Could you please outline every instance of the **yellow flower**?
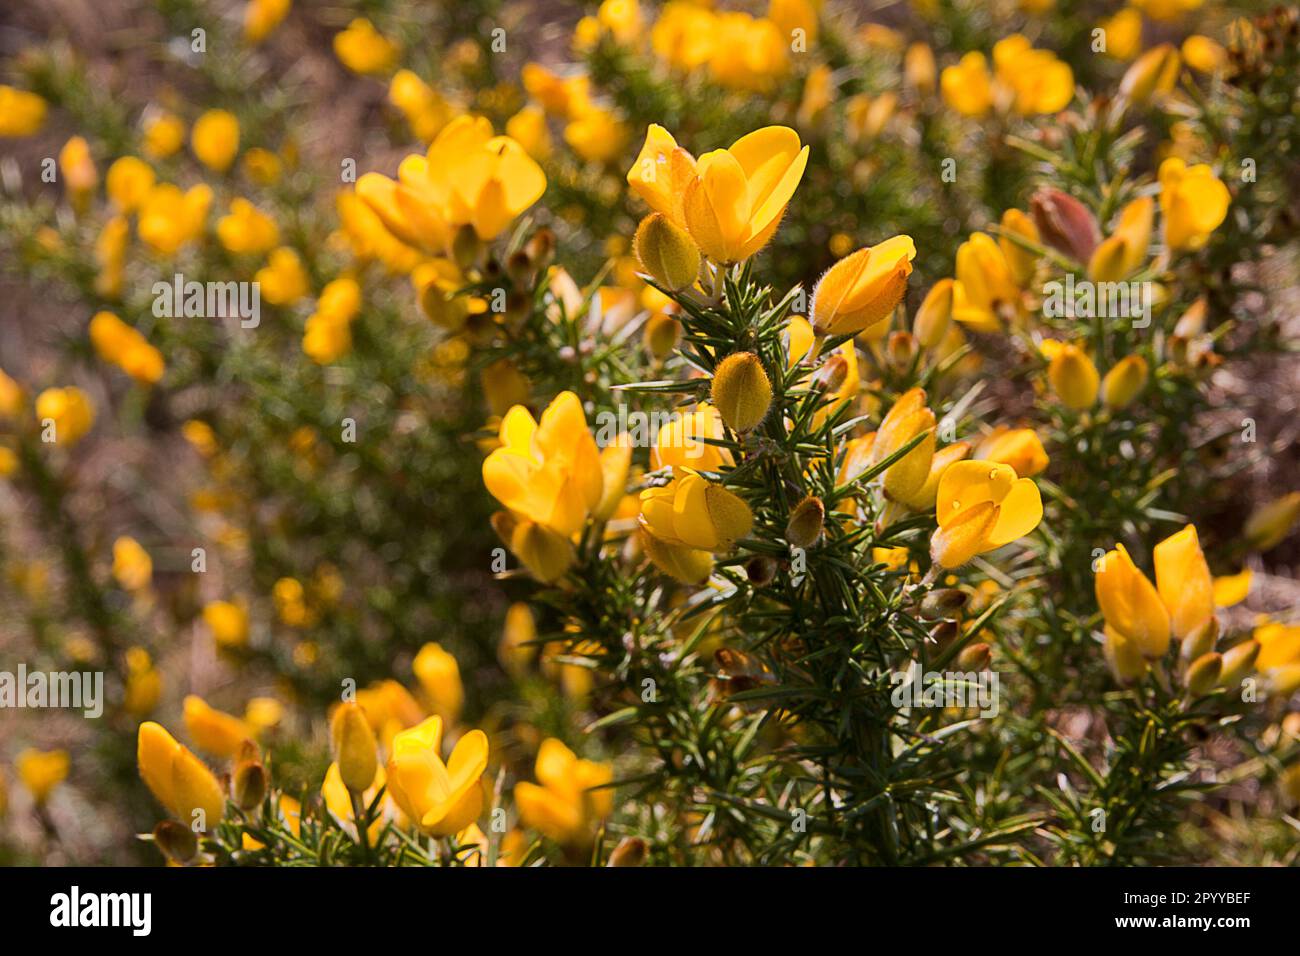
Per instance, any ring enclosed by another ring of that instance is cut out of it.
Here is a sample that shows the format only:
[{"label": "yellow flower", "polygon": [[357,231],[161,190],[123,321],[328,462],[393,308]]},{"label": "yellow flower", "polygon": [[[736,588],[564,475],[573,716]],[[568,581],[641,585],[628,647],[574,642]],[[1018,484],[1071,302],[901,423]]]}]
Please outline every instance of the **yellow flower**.
[{"label": "yellow flower", "polygon": [[999,41],[993,48],[993,56],[998,82],[1013,93],[1012,105],[1016,112],[1022,115],[1053,113],[1065,108],[1074,96],[1074,79],[1069,65],[1059,60],[1050,51],[1033,48],[1030,41],[1020,34],[1014,34]]},{"label": "yellow flower", "polygon": [[216,172],[225,172],[231,165],[238,151],[240,139],[240,130],[237,118],[227,110],[215,109],[206,112],[197,119],[191,132],[191,148],[201,163]]},{"label": "yellow flower", "polygon": [[95,260],[100,269],[95,278],[94,287],[97,294],[110,299],[120,298],[130,232],[129,223],[124,216],[118,215],[107,220],[95,242],[94,251]]},{"label": "yellow flower", "polygon": [[629,45],[639,38],[643,30],[643,20],[637,0],[603,0],[597,12],[597,19],[600,25],[607,30],[617,42],[623,45]]},{"label": "yellow flower", "polygon": [[566,126],[564,132],[565,141],[585,161],[597,163],[610,163],[622,156],[631,137],[631,131],[612,111],[598,107],[589,107]]},{"label": "yellow flower", "polygon": [[1170,644],[1171,632],[1169,613],[1158,592],[1147,577],[1136,567],[1122,544],[1117,544],[1116,549],[1108,552],[1101,558],[1095,578],[1095,592],[1107,626],[1135,645],[1137,651],[1147,660],[1156,660],[1164,656]]},{"label": "yellow flower", "polygon": [[997,332],[1002,330],[1001,314],[1016,307],[1021,294],[1003,247],[984,232],[975,232],[959,246],[956,256],[955,279],[952,292],[952,318],[979,332]]},{"label": "yellow flower", "polygon": [[1258,671],[1264,672],[1277,668],[1293,666],[1300,661],[1300,625],[1286,625],[1276,622],[1267,622],[1256,628],[1253,633],[1253,639],[1259,642],[1260,649],[1256,664]]},{"label": "yellow flower", "polygon": [[689,469],[683,469],[679,475],[675,470],[673,480],[666,486],[647,489],[641,493],[640,524],[650,533],[666,543],[704,551],[723,552],[731,550],[738,539],[748,534],[752,526],[753,516],[748,506],[742,499],[719,484],[709,482]]},{"label": "yellow flower", "polygon": [[240,605],[229,601],[219,600],[208,603],[203,609],[202,616],[218,646],[229,648],[245,646],[248,640],[249,628],[247,611]]},{"label": "yellow flower", "polygon": [[437,643],[432,642],[423,645],[413,661],[413,670],[431,705],[430,710],[442,718],[449,725],[454,724],[460,714],[464,700],[464,692],[457,660]]},{"label": "yellow flower", "polygon": [[569,118],[577,117],[589,104],[589,78],[581,74],[567,78],[561,77],[538,63],[527,63],[521,71],[521,80],[528,95],[539,103],[547,114]]},{"label": "yellow flower", "polygon": [[333,39],[333,48],[336,56],[347,68],[360,75],[377,75],[389,72],[396,63],[400,50],[396,45],[380,34],[369,20],[364,18],[354,18],[345,30],[335,35]]},{"label": "yellow flower", "polygon": [[947,278],[938,281],[926,295],[913,320],[913,334],[921,348],[934,349],[941,344],[948,331],[952,316],[954,289],[954,280]]},{"label": "yellow flower", "polygon": [[1121,212],[1117,226],[1113,234],[1097,246],[1089,260],[1088,271],[1089,277],[1095,281],[1118,281],[1138,270],[1146,260],[1153,224],[1155,203],[1151,197],[1142,197],[1127,204]]},{"label": "yellow flower", "polygon": [[454,109],[441,94],[422,80],[418,75],[409,70],[403,69],[394,74],[389,87],[388,100],[403,113],[416,136],[422,141],[431,142],[453,117]]},{"label": "yellow flower", "polygon": [[651,33],[651,44],[656,55],[670,66],[687,71],[692,70],[709,62],[716,47],[715,23],[716,15],[713,11],[686,0],[671,0],[663,6]]},{"label": "yellow flower", "polygon": [[720,85],[728,89],[752,92],[766,92],[771,90],[776,80],[785,74],[789,67],[790,38],[783,36],[775,23],[765,18],[755,18],[746,13],[729,11],[716,15],[710,26],[714,36],[708,63],[711,76]]},{"label": "yellow flower", "polygon": [[144,648],[136,646],[128,649],[125,655],[127,670],[124,694],[124,709],[133,716],[141,717],[151,712],[156,706],[161,695],[162,685],[161,675],[153,665],[152,658]]},{"label": "yellow flower", "polygon": [[139,158],[132,156],[123,156],[110,165],[105,178],[106,191],[110,199],[121,213],[133,213],[143,202],[154,186],[156,177],[152,167]]},{"label": "yellow flower", "polygon": [[1257,507],[1248,518],[1243,529],[1243,534],[1249,546],[1257,551],[1268,551],[1285,539],[1300,516],[1300,491],[1294,491]]},{"label": "yellow flower", "polygon": [[357,183],[357,194],[378,216],[387,230],[403,243],[436,256],[450,253],[452,233],[459,226],[472,226],[477,237],[487,242],[497,237],[521,213],[540,198],[546,187],[545,174],[518,142],[506,136],[493,136],[491,123],[483,117],[458,116],[437,135],[426,156],[410,155],[399,166],[397,183],[378,174],[366,173]]},{"label": "yellow flower", "polygon": [[187,731],[200,749],[216,757],[227,759],[233,758],[245,742],[253,740],[254,735],[251,728],[241,719],[212,707],[197,695],[188,695],[183,701],[183,718]]},{"label": "yellow flower", "polygon": [[1109,408],[1117,410],[1126,407],[1141,393],[1147,383],[1149,368],[1147,361],[1141,355],[1127,355],[1107,372],[1101,383],[1101,395],[1103,403]]},{"label": "yellow flower", "polygon": [[1118,683],[1126,686],[1141,678],[1147,671],[1148,665],[1137,642],[1126,637],[1107,624],[1104,629],[1103,655],[1112,674]]},{"label": "yellow flower", "polygon": [[888,498],[906,503],[914,501],[926,482],[929,475],[935,448],[935,415],[926,405],[925,391],[918,386],[901,395],[883,418],[871,448],[867,467],[874,467],[893,455],[919,435],[924,435],[921,442],[886,470],[883,477],[883,485]]},{"label": "yellow flower", "polygon": [[506,122],[506,134],[520,144],[533,159],[541,161],[550,156],[553,146],[543,110],[534,106],[525,106]]},{"label": "yellow flower", "polygon": [[566,537],[580,531],[589,513],[600,503],[603,487],[597,445],[589,431],[580,400],[571,392],[562,392],[544,411],[539,424],[523,406],[515,406],[503,418],[499,434],[502,445],[487,458],[482,469],[486,486],[505,507]]},{"label": "yellow flower", "polygon": [[451,836],[475,821],[482,809],[483,791],[480,779],[486,768],[488,753],[488,739],[481,730],[471,730],[459,739],[446,763],[440,758],[442,719],[433,715],[416,726],[395,735],[386,767],[389,791],[406,817],[425,832],[437,836]]},{"label": "yellow flower", "polygon": [[268,150],[260,147],[253,147],[246,151],[241,162],[241,168],[245,177],[257,185],[268,186],[278,181],[283,173],[284,164],[280,157]]},{"label": "yellow flower", "polygon": [[211,188],[204,184],[197,185],[184,192],[172,184],[161,184],[153,189],[143,203],[137,220],[137,230],[140,238],[157,252],[166,255],[173,255],[185,244],[202,236],[213,195]]},{"label": "yellow flower", "polygon": [[613,806],[613,793],[607,786],[614,778],[611,765],[579,758],[558,739],[548,738],[542,742],[535,765],[536,784],[524,781],[517,784],[513,793],[522,824],[562,844],[583,845],[591,840],[596,825],[611,813]]},{"label": "yellow flower", "polygon": [[261,297],[272,305],[291,306],[308,295],[310,291],[309,278],[300,258],[295,250],[285,245],[270,251],[266,265],[257,271],[254,278],[261,288]]},{"label": "yellow flower", "polygon": [[202,830],[212,830],[224,815],[226,799],[225,793],[216,777],[190,750],[179,743],[159,724],[148,720],[140,725],[138,733],[137,759],[140,776],[153,794],[168,811],[185,825]]},{"label": "yellow flower", "polygon": [[1115,59],[1126,61],[1136,56],[1141,47],[1142,19],[1141,14],[1133,7],[1124,7],[1112,16],[1102,21],[1101,26],[1105,33],[1106,45],[1105,54]]},{"label": "yellow flower", "polygon": [[721,263],[739,262],[758,252],[772,237],[806,167],[809,149],[800,145],[798,134],[786,127],[767,127],[745,135],[728,149],[707,153],[697,161],[686,151],[678,147],[672,135],[658,125],[650,125],[644,145],[627,178],[632,188],[656,211],[687,230],[705,255]]},{"label": "yellow flower", "polygon": [[0,137],[24,137],[34,135],[44,126],[47,110],[46,101],[38,95],[6,85],[0,84]]},{"label": "yellow flower", "polygon": [[936,499],[936,518],[938,527],[932,538],[931,555],[936,564],[947,569],[957,568],[975,556],[998,548],[1031,532],[1042,519],[1042,506],[1039,491],[1031,478],[1019,478],[1011,466],[988,461],[970,460],[955,462],[946,469],[939,481]]},{"label": "yellow flower", "polygon": [[278,27],[290,10],[292,0],[249,0],[244,10],[243,25],[243,33],[245,41],[251,44],[260,44]]},{"label": "yellow flower", "polygon": [[28,747],[17,755],[16,764],[19,777],[37,805],[43,805],[57,786],[65,780],[69,772],[70,762],[68,753],[63,750],[41,751]]},{"label": "yellow flower", "polygon": [[513,675],[517,677],[523,673],[536,653],[535,642],[537,638],[536,622],[530,607],[526,602],[515,602],[507,609],[501,640],[498,646],[498,658],[504,668]]},{"label": "yellow flower", "polygon": [[[331,762],[322,783],[321,792],[326,808],[349,834],[356,838],[357,830],[353,803],[337,762]],[[391,796],[386,792],[380,804],[382,812],[378,813],[366,832],[372,846],[377,840],[392,812]],[[360,793],[360,801],[363,807],[369,808],[382,788],[386,787],[387,777],[384,767],[377,764],[370,787]]]},{"label": "yellow flower", "polygon": [[1221,576],[1213,578],[1213,601],[1216,607],[1229,607],[1237,604],[1245,600],[1249,593],[1253,576],[1253,572],[1248,568],[1234,575]]},{"label": "yellow flower", "polygon": [[1174,637],[1181,641],[1211,621],[1214,616],[1213,584],[1208,566],[1200,546],[1195,526],[1188,524],[1180,531],[1166,538],[1155,546],[1153,556],[1158,594],[1169,611],[1171,629]]},{"label": "yellow flower", "polygon": [[637,540],[648,559],[661,571],[683,584],[700,585],[708,579],[713,569],[713,558],[710,552],[664,541],[642,526],[638,530]]},{"label": "yellow flower", "polygon": [[946,67],[940,74],[940,90],[945,103],[961,115],[971,117],[983,117],[993,105],[992,80],[985,55],[976,50],[965,54],[957,64]]},{"label": "yellow flower", "polygon": [[906,292],[907,280],[912,270],[911,262],[917,253],[912,238],[904,235],[890,238],[874,246],[861,249],[833,265],[820,279],[814,289],[810,311],[814,330],[821,335],[856,334],[886,320]]},{"label": "yellow flower", "polygon": [[89,432],[95,420],[95,409],[88,396],[74,385],[61,388],[48,388],[37,397],[35,405],[36,416],[44,428],[50,423],[53,427],[53,438],[56,443],[71,447]]},{"label": "yellow flower", "polygon": [[1205,245],[1209,236],[1225,219],[1231,199],[1228,189],[1214,174],[1208,165],[1202,164],[1189,167],[1180,159],[1171,157],[1161,164],[1158,176],[1161,188],[1160,201],[1166,245],[1172,250],[1195,250]]},{"label": "yellow flower", "polygon": [[927,44],[918,42],[910,45],[904,54],[904,82],[926,97],[935,91],[937,69],[933,51]]},{"label": "yellow flower", "polygon": [[58,158],[59,169],[63,178],[65,190],[73,206],[79,211],[84,208],[99,181],[98,175],[87,141],[78,135],[69,139],[60,151]]},{"label": "yellow flower", "polygon": [[2,370],[0,370],[0,419],[16,419],[21,415],[26,405],[27,398],[23,388]]},{"label": "yellow flower", "polygon": [[1099,375],[1093,362],[1082,350],[1072,343],[1054,343],[1053,347],[1047,348],[1051,353],[1048,369],[1048,378],[1052,388],[1065,406],[1076,411],[1090,408],[1096,401],[1100,385]]},{"label": "yellow flower", "polygon": [[113,313],[102,311],[92,317],[89,327],[89,335],[93,346],[102,359],[116,365],[138,382],[152,385],[161,379],[165,371],[165,364],[161,353],[146,340],[138,331],[124,323]]},{"label": "yellow flower", "polygon": [[1036,432],[1030,428],[1011,429],[1000,425],[977,445],[975,453],[977,458],[1010,465],[1020,478],[1030,478],[1045,470],[1050,460]]},{"label": "yellow flower", "polygon": [[161,113],[148,120],[143,131],[143,152],[153,159],[165,159],[175,154],[183,146],[186,130],[185,124],[179,117],[169,113]]},{"label": "yellow flower", "polygon": [[136,540],[130,537],[123,536],[116,539],[113,546],[113,576],[123,588],[129,591],[138,591],[148,587],[152,576],[152,562],[150,556]]},{"label": "yellow flower", "polygon": [[279,230],[274,220],[244,198],[234,198],[230,204],[230,214],[221,218],[217,225],[217,235],[223,246],[229,251],[236,254],[247,253],[254,254],[265,253],[275,246],[279,239]]},{"label": "yellow flower", "polygon": [[352,793],[362,794],[373,785],[378,767],[377,742],[364,710],[357,702],[349,701],[337,706],[330,721],[331,748],[344,786]]},{"label": "yellow flower", "polygon": [[1223,46],[1212,39],[1201,35],[1192,35],[1185,39],[1181,48],[1183,60],[1190,66],[1201,73],[1210,74],[1219,70],[1227,63],[1227,52]]}]

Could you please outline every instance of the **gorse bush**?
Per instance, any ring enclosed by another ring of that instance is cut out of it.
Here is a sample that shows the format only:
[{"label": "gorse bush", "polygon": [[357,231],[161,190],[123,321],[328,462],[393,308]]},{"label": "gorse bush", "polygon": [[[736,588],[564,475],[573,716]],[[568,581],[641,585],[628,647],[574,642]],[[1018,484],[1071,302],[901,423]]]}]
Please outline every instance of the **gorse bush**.
[{"label": "gorse bush", "polygon": [[[152,80],[142,96],[124,54],[46,37],[7,61],[0,93],[0,241],[17,308],[3,319],[0,371],[0,624],[12,725],[0,785],[0,860],[238,865],[1065,865],[1292,862],[1300,781],[1300,620],[1295,619],[1295,338],[1300,12],[1211,3],[913,2],[857,23],[853,5],[787,0],[764,5],[608,0],[562,22],[529,4],[380,2],[323,9],[252,0],[233,21],[222,4],[149,5],[134,62]],[[38,702],[25,675],[103,674],[102,714],[85,720],[44,689]]]}]

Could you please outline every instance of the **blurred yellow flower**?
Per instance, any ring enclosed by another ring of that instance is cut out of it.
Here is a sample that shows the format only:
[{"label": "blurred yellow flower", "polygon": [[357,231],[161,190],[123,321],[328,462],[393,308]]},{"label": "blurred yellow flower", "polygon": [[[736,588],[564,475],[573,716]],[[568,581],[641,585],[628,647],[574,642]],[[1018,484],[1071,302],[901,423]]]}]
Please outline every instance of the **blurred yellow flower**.
[{"label": "blurred yellow flower", "polygon": [[159,184],[146,197],[138,215],[137,230],[139,237],[155,251],[164,255],[173,255],[184,245],[202,236],[213,195],[211,188],[204,184],[198,184],[183,192],[173,184]]},{"label": "blurred yellow flower", "polygon": [[122,588],[129,591],[139,591],[148,587],[152,578],[152,561],[148,553],[135,539],[128,536],[121,536],[116,539],[113,545],[113,557],[112,572],[115,579]]},{"label": "blurred yellow flower", "polygon": [[1179,158],[1168,158],[1161,164],[1158,176],[1161,188],[1160,201],[1166,245],[1172,250],[1195,250],[1205,245],[1209,236],[1225,219],[1231,199],[1228,189],[1214,174],[1208,165],[1202,164],[1189,167]]},{"label": "blurred yellow flower", "polygon": [[244,9],[243,20],[243,33],[245,41],[251,44],[260,44],[279,26],[290,10],[292,0],[249,0]]},{"label": "blurred yellow flower", "polygon": [[412,668],[428,699],[431,712],[440,716],[446,725],[453,725],[459,716],[464,702],[464,690],[456,658],[437,643],[431,642],[422,646],[413,661]]},{"label": "blurred yellow flower", "polygon": [[30,136],[40,131],[44,124],[47,112],[47,102],[39,95],[0,84],[0,137],[21,137]]},{"label": "blurred yellow flower", "polygon": [[225,172],[231,165],[238,151],[240,140],[240,130],[237,118],[227,110],[213,109],[202,114],[196,121],[191,131],[191,147],[195,155],[203,165],[216,172]]},{"label": "blurred yellow flower", "polygon": [[133,213],[143,202],[154,186],[156,177],[153,168],[136,156],[123,156],[112,163],[107,171],[105,181],[106,191],[110,199],[121,213]]},{"label": "blurred yellow flower", "polygon": [[99,181],[99,176],[92,157],[88,143],[83,137],[75,136],[67,141],[60,151],[58,158],[59,170],[63,180],[65,192],[74,208],[79,211],[83,211]]},{"label": "blurred yellow flower", "polygon": [[290,306],[310,294],[309,277],[297,252],[289,247],[283,246],[270,251],[266,265],[257,271],[253,279],[260,285],[262,299],[273,305]]},{"label": "blurred yellow flower", "polygon": [[1250,547],[1259,551],[1269,551],[1289,535],[1300,516],[1300,491],[1293,491],[1256,507],[1249,516],[1243,528],[1243,536]]},{"label": "blurred yellow flower", "polygon": [[247,643],[249,632],[248,614],[243,606],[229,601],[219,600],[206,604],[201,615],[218,646],[226,648],[242,647]]},{"label": "blurred yellow flower", "polygon": [[183,146],[186,130],[185,124],[179,117],[169,113],[160,113],[147,120],[143,132],[142,148],[146,155],[154,159],[165,159],[175,154]]},{"label": "blurred yellow flower", "polygon": [[127,671],[124,693],[124,709],[133,717],[142,717],[150,713],[156,706],[161,695],[162,685],[161,675],[155,667],[148,651],[141,647],[135,646],[126,650],[125,659]]},{"label": "blurred yellow flower", "polygon": [[1005,426],[999,426],[976,445],[974,455],[978,458],[1010,465],[1021,479],[1032,477],[1046,469],[1050,460],[1037,433],[1031,428],[1012,429]]},{"label": "blurred yellow flower", "polygon": [[354,18],[345,30],[335,35],[333,39],[333,48],[336,56],[347,68],[360,75],[377,75],[389,72],[396,64],[401,49],[381,34],[367,18]]},{"label": "blurred yellow flower", "polygon": [[45,804],[55,788],[66,779],[70,768],[70,759],[68,753],[64,750],[41,751],[33,748],[26,748],[18,754],[15,763],[19,777],[38,806]]},{"label": "blurred yellow flower", "polygon": [[258,254],[267,252],[274,247],[279,240],[279,228],[273,219],[244,198],[234,198],[230,204],[230,213],[217,222],[217,236],[227,251],[237,254]]},{"label": "blurred yellow flower", "polygon": [[138,382],[145,384],[154,384],[161,379],[165,371],[165,364],[161,353],[153,346],[135,329],[127,325],[111,312],[101,311],[93,316],[89,325],[89,338],[98,355],[105,361],[116,365]]},{"label": "blurred yellow flower", "polygon": [[584,845],[593,837],[595,826],[609,815],[613,807],[613,793],[606,785],[613,781],[613,771],[610,765],[579,758],[558,739],[548,738],[541,743],[535,766],[536,783],[522,781],[515,786],[514,797],[523,824],[562,844]]},{"label": "blurred yellow flower", "polygon": [[200,749],[216,757],[227,759],[233,758],[239,751],[244,742],[254,740],[253,730],[240,718],[213,708],[197,695],[188,695],[183,702],[183,718],[187,731]]},{"label": "blurred yellow flower", "polygon": [[95,409],[86,393],[74,386],[46,389],[36,398],[35,413],[43,428],[52,428],[50,435],[54,442],[69,447],[77,443],[90,431],[95,419]]},{"label": "blurred yellow flower", "polygon": [[1100,385],[1100,379],[1096,367],[1086,353],[1076,345],[1049,340],[1043,343],[1044,353],[1049,356],[1048,375],[1049,383],[1059,399],[1066,407],[1078,411],[1088,409],[1096,402]]}]

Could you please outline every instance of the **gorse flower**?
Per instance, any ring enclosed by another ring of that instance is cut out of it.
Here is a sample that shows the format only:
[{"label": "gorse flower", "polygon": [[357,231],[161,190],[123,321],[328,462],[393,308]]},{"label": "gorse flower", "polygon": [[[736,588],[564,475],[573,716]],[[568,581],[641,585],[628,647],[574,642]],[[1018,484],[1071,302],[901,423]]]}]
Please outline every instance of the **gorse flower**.
[{"label": "gorse flower", "polygon": [[771,239],[803,174],[808,158],[808,146],[801,147],[798,133],[786,127],[767,127],[745,135],[728,149],[711,151],[697,159],[678,146],[671,134],[658,125],[651,125],[641,152],[627,176],[628,183],[652,208],[689,233],[705,256],[720,264],[739,262],[755,254]]},{"label": "gorse flower", "polygon": [[994,73],[990,75],[985,55],[976,51],[965,54],[959,63],[945,68],[940,75],[941,92],[946,103],[961,115],[980,118],[993,107],[1025,116],[1059,111],[1068,105],[1074,94],[1073,75],[1069,65],[1059,60],[1050,51],[1033,48],[1030,41],[1021,34],[1013,34],[996,43],[993,49]]},{"label": "gorse flower", "polygon": [[709,552],[723,552],[731,550],[737,541],[749,533],[754,517],[745,501],[719,484],[710,482],[689,469],[675,470],[673,478],[667,485],[642,491],[640,520],[642,527],[652,535],[666,543]]},{"label": "gorse flower", "polygon": [[31,795],[34,802],[39,806],[46,803],[56,787],[66,779],[70,768],[70,759],[68,753],[63,750],[40,751],[33,748],[27,748],[18,754],[15,763],[19,777]]},{"label": "gorse flower", "polygon": [[536,783],[523,781],[515,785],[514,798],[523,824],[560,843],[583,845],[591,840],[595,826],[612,812],[613,792],[606,786],[614,779],[610,765],[579,758],[559,740],[549,737],[541,743],[535,766]]},{"label": "gorse flower", "polygon": [[149,343],[138,331],[124,323],[113,313],[102,311],[93,316],[89,325],[89,335],[93,346],[102,359],[117,366],[138,382],[149,385],[157,383],[164,375],[165,365],[161,352]]},{"label": "gorse flower", "polygon": [[511,548],[539,579],[553,582],[565,572],[573,559],[572,537],[581,530],[589,515],[601,504],[604,486],[599,453],[578,397],[566,391],[555,398],[537,422],[524,406],[515,406],[503,417],[498,435],[502,446],[490,454],[483,465],[484,481],[489,491],[507,510],[497,524]]},{"label": "gorse flower", "polygon": [[224,172],[230,168],[238,152],[240,140],[240,130],[237,118],[227,110],[215,109],[204,113],[196,120],[191,132],[191,145],[195,155],[201,163],[216,172]]},{"label": "gorse flower", "polygon": [[1231,198],[1228,189],[1214,174],[1208,165],[1202,164],[1189,167],[1180,159],[1172,156],[1161,164],[1159,172],[1160,194],[1159,198],[1166,244],[1172,251],[1195,250],[1205,245],[1211,233],[1220,226],[1226,217]]},{"label": "gorse flower", "polygon": [[1042,503],[1038,488],[1031,479],[1018,476],[1010,466],[987,461],[971,460],[955,462],[946,469],[939,480],[935,507],[938,527],[931,539],[931,556],[938,566],[949,569],[958,567],[977,555],[996,549],[1033,531],[1042,519]]},{"label": "gorse flower", "polygon": [[839,261],[824,274],[815,287],[811,302],[810,313],[814,330],[821,335],[857,334],[887,319],[904,296],[916,251],[912,238],[905,236],[896,236],[872,247],[862,249]]},{"label": "gorse flower", "polygon": [[161,804],[181,823],[196,830],[211,830],[224,816],[227,796],[218,780],[201,760],[177,741],[159,724],[150,721],[141,724],[138,731],[137,762],[141,778]]},{"label": "gorse flower", "polygon": [[411,822],[425,832],[437,836],[450,836],[462,830],[481,814],[484,796],[480,779],[487,767],[488,741],[482,730],[471,730],[459,739],[445,764],[441,757],[442,719],[433,715],[412,728],[399,732],[393,737],[386,772],[389,791],[397,805]]}]

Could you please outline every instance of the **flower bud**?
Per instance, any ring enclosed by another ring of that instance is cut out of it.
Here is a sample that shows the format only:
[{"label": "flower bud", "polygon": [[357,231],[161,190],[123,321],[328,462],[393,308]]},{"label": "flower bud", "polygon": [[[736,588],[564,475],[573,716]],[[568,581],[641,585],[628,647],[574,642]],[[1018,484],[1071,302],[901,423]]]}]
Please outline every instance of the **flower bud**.
[{"label": "flower bud", "polygon": [[939,654],[945,653],[961,635],[960,627],[956,621],[950,620],[943,620],[929,630],[929,639],[935,646],[935,652]]},{"label": "flower bud", "polygon": [[758,555],[746,562],[745,569],[748,580],[756,587],[763,587],[770,583],[775,578],[778,568],[777,562],[769,556],[763,555]]},{"label": "flower bud", "polygon": [[886,320],[904,295],[916,252],[913,240],[907,236],[895,236],[872,247],[861,249],[836,263],[821,277],[814,289],[809,315],[815,332],[820,335],[856,334]]},{"label": "flower bud", "polygon": [[965,592],[958,589],[945,588],[932,591],[925,595],[920,604],[919,612],[921,617],[926,620],[935,620],[950,619],[954,617],[965,607],[969,600],[969,595]]},{"label": "flower bud", "polygon": [[760,424],[767,412],[772,398],[772,387],[761,361],[753,352],[738,352],[727,356],[715,370],[711,392],[712,403],[718,410],[724,422],[736,432],[747,432]]},{"label": "flower bud", "polygon": [[232,776],[232,797],[237,806],[244,810],[252,810],[261,804],[267,793],[269,785],[268,775],[260,757],[257,746],[251,741],[246,741],[237,761]]},{"label": "flower bud", "polygon": [[932,50],[928,45],[918,42],[909,46],[904,56],[904,75],[905,83],[923,95],[929,96],[934,92],[936,83],[936,64]]},{"label": "flower bud", "polygon": [[452,257],[458,267],[463,271],[467,270],[476,265],[483,250],[483,244],[473,226],[469,224],[464,224],[457,229],[452,241]]},{"label": "flower bud", "polygon": [[1212,651],[1219,635],[1219,627],[1217,619],[1211,616],[1205,623],[1191,630],[1183,639],[1179,648],[1180,657],[1185,663],[1189,663]]},{"label": "flower bud", "polygon": [[371,786],[378,768],[376,739],[364,712],[359,704],[349,701],[342,704],[337,708],[331,721],[331,738],[332,748],[344,783],[348,790],[354,793],[363,793]]},{"label": "flower bud", "polygon": [[1294,491],[1258,507],[1247,519],[1243,531],[1246,540],[1251,548],[1260,551],[1267,551],[1279,544],[1290,532],[1300,514],[1300,491]]},{"label": "flower bud", "polygon": [[648,853],[648,846],[645,840],[639,837],[624,837],[611,853],[608,862],[607,867],[632,867],[641,866],[646,860]]},{"label": "flower bud", "polygon": [[549,267],[554,257],[556,242],[555,233],[548,228],[543,227],[534,232],[524,245],[524,250],[530,261],[535,275],[539,275]]},{"label": "flower bud", "polygon": [[917,340],[911,333],[904,331],[894,331],[889,336],[886,346],[886,356],[891,367],[897,371],[904,372],[910,368],[917,353]]},{"label": "flower bud", "polygon": [[1120,82],[1120,95],[1133,104],[1143,104],[1155,94],[1171,91],[1176,82],[1181,64],[1178,49],[1167,43],[1152,48],[1143,53],[1127,70]]},{"label": "flower bud", "polygon": [[821,499],[815,496],[808,496],[798,503],[791,513],[785,531],[785,537],[788,543],[799,548],[810,548],[820,539],[824,528],[825,506]]},{"label": "flower bud", "polygon": [[187,826],[172,820],[163,820],[156,825],[153,831],[153,838],[160,851],[170,860],[179,864],[189,863],[197,856],[199,847],[196,834]]},{"label": "flower bud", "polygon": [[947,334],[951,320],[953,299],[953,279],[945,278],[935,284],[926,295],[915,317],[913,325],[913,333],[922,348],[933,349],[939,346]]},{"label": "flower bud", "polygon": [[535,275],[532,262],[525,251],[521,249],[513,253],[507,258],[504,268],[506,274],[517,289],[527,289],[531,288]]},{"label": "flower bud", "polygon": [[1075,345],[1067,343],[1060,346],[1049,363],[1048,378],[1053,389],[1063,404],[1076,411],[1089,408],[1096,402],[1099,386],[1099,377],[1095,366],[1087,355]]},{"label": "flower bud", "polygon": [[643,337],[644,346],[647,352],[656,359],[662,360],[670,356],[676,347],[682,333],[681,325],[673,316],[663,313],[656,313],[649,318],[645,326]]},{"label": "flower bud", "polygon": [[1236,645],[1222,654],[1222,668],[1219,678],[1219,685],[1226,688],[1237,687],[1254,669],[1261,650],[1261,643],[1257,640],[1251,639]]},{"label": "flower bud", "polygon": [[963,671],[981,671],[987,669],[991,661],[991,646],[986,643],[977,643],[965,647],[957,656],[957,669]]},{"label": "flower bud", "polygon": [[1147,362],[1141,355],[1128,355],[1113,366],[1103,379],[1101,385],[1101,395],[1103,403],[1110,409],[1119,410],[1130,404],[1144,388],[1147,382],[1149,370]]},{"label": "flower bud", "polygon": [[688,288],[696,282],[700,267],[700,250],[687,232],[670,221],[662,213],[653,213],[642,220],[634,236],[634,251],[647,273],[665,288],[675,292]]},{"label": "flower bud", "polygon": [[1203,655],[1195,660],[1188,669],[1184,679],[1189,697],[1197,697],[1203,695],[1213,688],[1220,678],[1223,664],[1223,656],[1217,653],[1213,652]]},{"label": "flower bud", "polygon": [[1005,211],[1000,222],[1002,233],[998,240],[998,245],[1007,263],[1015,283],[1022,288],[1027,286],[1035,271],[1038,261],[1037,254],[1014,240],[1010,236],[1017,236],[1036,244],[1040,243],[1041,239],[1039,232],[1033,220],[1019,209],[1012,208]]},{"label": "flower bud", "polygon": [[700,585],[708,579],[713,567],[713,559],[709,552],[663,541],[642,527],[639,533],[639,539],[643,552],[658,569],[683,584]]},{"label": "flower bud", "polygon": [[1077,199],[1059,190],[1041,189],[1031,198],[1031,215],[1043,242],[1081,263],[1088,263],[1099,240],[1099,231],[1095,218],[1090,210]]},{"label": "flower bud", "polygon": [[847,378],[849,371],[848,361],[838,352],[828,358],[811,377],[810,386],[813,390],[829,394],[834,394],[839,392]]}]

